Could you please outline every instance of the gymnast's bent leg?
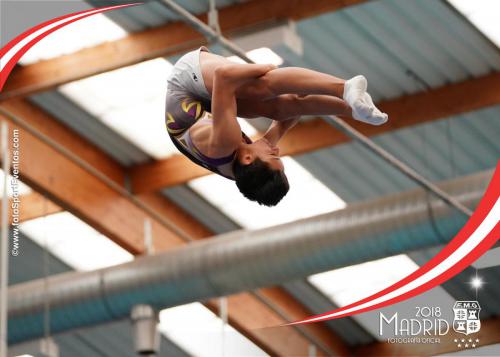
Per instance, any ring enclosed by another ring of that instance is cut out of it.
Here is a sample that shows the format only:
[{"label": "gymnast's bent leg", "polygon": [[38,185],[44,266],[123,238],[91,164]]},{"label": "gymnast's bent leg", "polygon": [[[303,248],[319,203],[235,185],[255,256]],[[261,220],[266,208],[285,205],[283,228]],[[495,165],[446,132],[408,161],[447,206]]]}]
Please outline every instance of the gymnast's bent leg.
[{"label": "gymnast's bent leg", "polygon": [[[275,69],[239,88],[236,94],[239,99],[251,98],[270,99],[284,94],[293,93],[301,96],[320,95],[327,95],[342,99],[352,108],[352,118],[375,125],[379,125],[385,123],[388,119],[387,115],[376,108],[370,96],[367,91],[367,82],[364,76],[357,76],[347,81],[330,75],[307,69],[295,67]],[[324,105],[328,107],[335,103],[323,98],[316,97],[314,98],[309,98],[310,104],[315,103],[320,105],[320,113],[313,113],[318,115],[325,114]],[[331,110],[328,114],[334,114]]]},{"label": "gymnast's bent leg", "polygon": [[343,100],[336,97],[325,95],[314,95],[300,96],[293,94],[284,94],[268,100],[237,99],[238,117],[248,118],[264,117],[278,121],[284,121],[298,116],[307,115],[335,115],[350,118],[352,118],[352,108]]},{"label": "gymnast's bent leg", "polygon": [[[362,76],[358,76],[346,81],[340,78],[327,74],[308,69],[296,67],[287,67],[274,69],[240,86],[236,91],[236,98],[241,99],[254,99],[267,100],[285,94],[296,94],[302,96],[316,94],[333,96],[345,100],[352,109],[352,114],[355,119],[374,124],[381,124],[387,121],[387,115],[381,112],[376,108],[367,92],[367,80]],[[205,82],[208,92],[212,92],[213,77],[216,69],[231,62],[224,58],[210,53],[202,52],[199,57]],[[249,64],[241,64],[238,66],[253,66]]]}]

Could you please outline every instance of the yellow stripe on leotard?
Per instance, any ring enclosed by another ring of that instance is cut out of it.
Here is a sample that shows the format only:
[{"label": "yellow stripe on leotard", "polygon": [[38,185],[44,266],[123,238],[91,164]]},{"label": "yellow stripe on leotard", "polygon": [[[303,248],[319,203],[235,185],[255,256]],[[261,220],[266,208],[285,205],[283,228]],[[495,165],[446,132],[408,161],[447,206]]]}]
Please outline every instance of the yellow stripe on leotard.
[{"label": "yellow stripe on leotard", "polygon": [[196,105],[196,111],[195,118],[198,120],[202,112],[202,106],[201,102],[197,101],[194,101],[189,103],[187,99],[182,101],[181,106],[184,111],[184,112],[188,113],[192,107]]},{"label": "yellow stripe on leotard", "polygon": [[173,129],[169,127],[170,122],[171,123],[175,123],[175,120],[171,114],[167,112],[166,114],[167,116],[166,124],[167,130],[170,134],[175,135],[177,135],[183,132],[186,129]]}]

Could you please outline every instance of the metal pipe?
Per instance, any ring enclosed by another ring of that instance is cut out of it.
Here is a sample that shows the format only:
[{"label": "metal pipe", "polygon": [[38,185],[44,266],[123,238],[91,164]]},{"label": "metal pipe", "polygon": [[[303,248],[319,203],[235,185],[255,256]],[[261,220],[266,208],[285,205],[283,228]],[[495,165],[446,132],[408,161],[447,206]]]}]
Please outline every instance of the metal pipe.
[{"label": "metal pipe", "polygon": [[9,128],[6,121],[2,121],[1,126],[1,137],[2,167],[4,175],[4,178],[2,190],[2,202],[0,248],[0,357],[7,357],[7,326],[8,322],[7,317],[7,306],[8,296],[7,292],[8,284],[8,263],[9,255],[8,251],[9,247],[9,232],[8,209],[9,204],[8,187],[8,178],[10,171],[10,161],[8,137],[8,132]]},{"label": "metal pipe", "polygon": [[[195,242],[187,246],[156,255],[140,257],[132,262],[91,272],[71,272],[50,277],[48,291],[44,291],[43,279],[15,285],[9,288],[9,341],[15,342],[40,336],[43,332],[42,320],[44,301],[51,300],[51,330],[55,332],[126,317],[133,305],[147,304],[159,309],[236,293],[304,278],[312,274],[405,252],[446,243],[463,227],[466,217],[445,205],[441,200],[429,198],[424,189],[410,191],[351,205],[342,210],[282,225],[254,231],[242,230],[221,235],[213,239]],[[492,176],[492,170],[439,184],[439,188],[448,190],[462,204],[473,207],[479,202]],[[433,214],[441,234],[437,234],[429,218],[428,203],[432,206]]]},{"label": "metal pipe", "polygon": [[[412,180],[451,206],[454,207],[468,217],[472,216],[472,212],[454,200],[449,194],[444,191],[440,190],[427,179],[418,173],[410,167],[389,153],[370,139],[358,132],[343,120],[333,116],[328,116],[328,121],[352,138],[357,141],[400,171]],[[210,27],[186,10],[172,0],[161,0],[161,3],[180,16],[192,27],[206,36],[208,40],[217,40],[224,48],[237,55],[249,63],[256,63],[248,58],[243,50],[220,34],[219,34]]]},{"label": "metal pipe", "polygon": [[171,0],[161,0],[160,2],[165,5],[168,9],[182,17],[186,23],[201,33],[206,37],[209,42],[213,41],[219,43],[222,47],[226,49],[232,53],[240,57],[247,62],[252,63],[254,62],[246,55],[245,51],[240,48],[227,39],[223,36],[219,34],[213,29],[188,11],[173,1]]},{"label": "metal pipe", "polygon": [[221,34],[221,31],[218,18],[218,12],[216,4],[216,0],[209,0],[209,4],[208,21],[210,27],[219,35]]}]

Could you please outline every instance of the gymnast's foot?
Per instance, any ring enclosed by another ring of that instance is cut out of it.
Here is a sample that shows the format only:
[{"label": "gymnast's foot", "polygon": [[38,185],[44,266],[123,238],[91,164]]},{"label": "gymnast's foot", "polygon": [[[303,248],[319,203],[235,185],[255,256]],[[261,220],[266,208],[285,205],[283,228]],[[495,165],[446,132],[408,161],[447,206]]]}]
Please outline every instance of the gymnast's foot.
[{"label": "gymnast's foot", "polygon": [[352,109],[352,114],[354,119],[374,125],[381,125],[387,121],[387,115],[376,108],[372,100],[370,95],[366,92],[367,88],[367,81],[365,77],[361,75],[358,75],[346,81],[344,87],[343,99],[349,104]]},{"label": "gymnast's foot", "polygon": [[352,109],[353,117],[358,120],[365,121],[365,119],[371,116],[374,108],[369,106],[366,102],[364,97],[367,89],[367,81],[365,77],[361,75],[358,75],[346,81],[344,85],[343,99],[347,102]]},{"label": "gymnast's foot", "polygon": [[369,93],[365,91],[363,98],[365,103],[369,105],[371,107],[373,107],[373,111],[371,116],[366,119],[366,122],[373,125],[381,125],[388,121],[388,116],[387,114],[380,111],[375,105]]}]

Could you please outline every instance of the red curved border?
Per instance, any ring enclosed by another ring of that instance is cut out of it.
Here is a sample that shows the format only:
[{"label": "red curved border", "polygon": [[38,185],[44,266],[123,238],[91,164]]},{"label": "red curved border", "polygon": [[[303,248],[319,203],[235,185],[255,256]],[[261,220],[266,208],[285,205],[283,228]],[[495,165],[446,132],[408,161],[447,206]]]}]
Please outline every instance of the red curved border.
[{"label": "red curved border", "polygon": [[67,25],[87,17],[100,13],[116,9],[140,5],[141,3],[130,3],[132,4],[127,4],[90,9],[65,15],[59,17],[45,22],[31,28],[13,39],[0,50],[0,58],[2,57],[18,43],[35,32],[58,21],[74,16],[83,15],[72,20],[61,24],[44,32],[43,32],[25,45],[14,55],[0,72],[0,91],[2,90],[7,79],[12,70],[22,56],[35,44],[45,37],[57,30]]},{"label": "red curved border", "polygon": [[358,310],[331,317],[331,314],[338,313],[365,303],[387,294],[411,282],[429,271],[438,265],[448,257],[462,245],[476,230],[489,213],[500,196],[500,161],[499,161],[492,179],[482,199],[473,215],[450,243],[443,248],[439,253],[423,266],[411,274],[392,285],[374,294],[346,306],[288,324],[291,325],[316,322],[339,318],[369,311],[403,301],[422,293],[450,279],[459,273],[475,261],[500,239],[500,221],[495,226],[488,234],[478,245],[475,249],[470,252],[453,266],[430,281],[403,294],[386,301]]},{"label": "red curved border", "polygon": [[[430,281],[410,291],[378,304],[355,311],[338,315],[334,317],[328,317],[334,313],[338,313],[370,301],[393,291],[416,279],[437,266],[448,257],[465,242],[484,220],[500,195],[500,162],[485,195],[473,215],[452,241],[432,259],[426,264],[416,271],[389,287],[375,294],[339,309],[298,321],[290,324],[298,324],[314,322],[344,317],[359,313],[368,311],[402,301],[422,293],[450,279],[471,264],[499,240],[500,232],[500,224],[498,223],[474,250],[470,252],[456,264]],[[92,15],[115,9],[139,5],[143,3],[128,4],[91,9],[62,16],[38,25],[19,35],[0,50],[0,59],[18,43],[33,33],[53,23],[73,16],[84,15],[54,27],[42,33],[26,44],[14,55],[0,72],[0,92],[3,87],[8,76],[19,59],[35,44],[45,37],[57,30],[69,24]]]}]

